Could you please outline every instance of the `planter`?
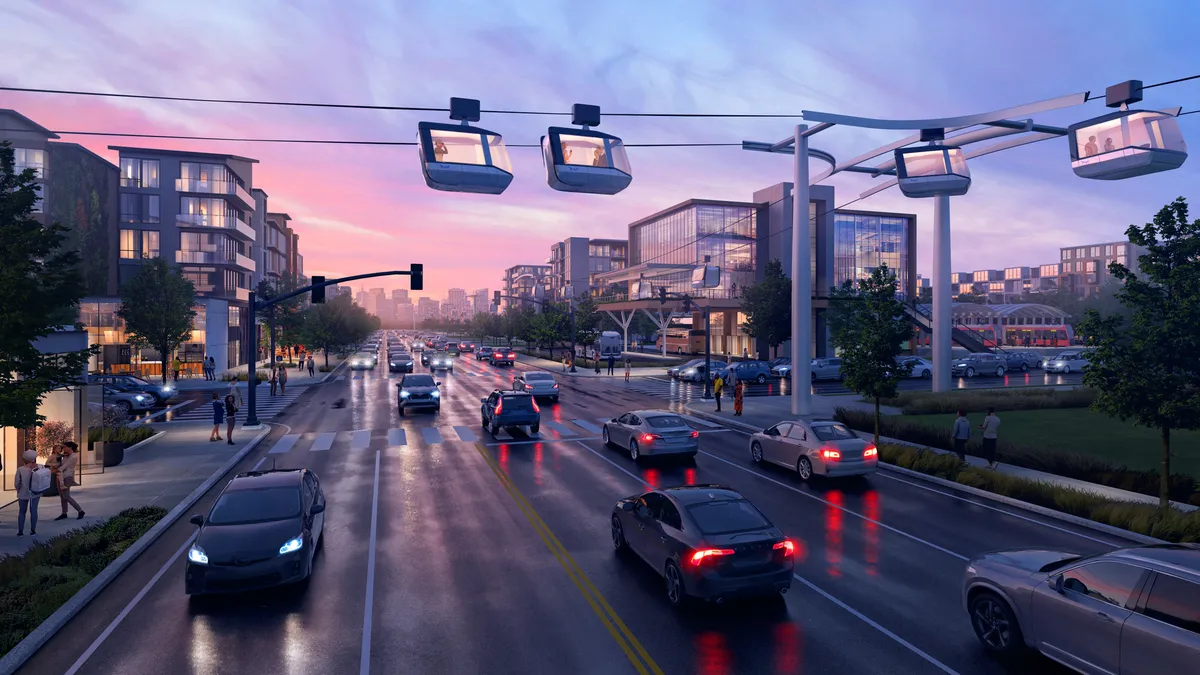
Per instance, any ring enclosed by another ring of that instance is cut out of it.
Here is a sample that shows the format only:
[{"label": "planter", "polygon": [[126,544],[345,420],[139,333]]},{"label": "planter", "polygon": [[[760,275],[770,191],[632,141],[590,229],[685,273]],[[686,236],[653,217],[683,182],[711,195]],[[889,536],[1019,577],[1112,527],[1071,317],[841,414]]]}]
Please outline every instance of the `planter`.
[{"label": "planter", "polygon": [[102,464],[105,468],[119,466],[123,461],[125,453],[126,443],[117,441],[109,441],[107,442],[95,442],[95,446],[97,454]]}]

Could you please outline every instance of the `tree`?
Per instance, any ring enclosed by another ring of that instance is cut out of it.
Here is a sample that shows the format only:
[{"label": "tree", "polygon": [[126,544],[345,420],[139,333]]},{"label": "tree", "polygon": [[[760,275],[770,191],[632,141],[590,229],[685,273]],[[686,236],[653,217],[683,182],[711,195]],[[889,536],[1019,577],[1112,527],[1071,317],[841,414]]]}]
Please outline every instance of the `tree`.
[{"label": "tree", "polygon": [[195,293],[193,283],[160,257],[143,262],[138,272],[121,289],[121,306],[117,313],[125,323],[130,344],[152,347],[160,353],[162,361],[162,380],[165,385],[167,380],[168,362],[178,346],[189,340],[193,329]]},{"label": "tree", "polygon": [[1089,366],[1084,372],[1084,384],[1098,392],[1091,409],[1119,419],[1160,431],[1160,507],[1169,508],[1171,434],[1175,429],[1200,429],[1200,220],[1189,222],[1187,201],[1181,197],[1164,207],[1144,226],[1131,225],[1126,232],[1129,241],[1148,250],[1137,260],[1142,277],[1117,262],[1109,265],[1109,272],[1124,285],[1116,293],[1117,300],[1129,311],[1130,319],[1118,314],[1103,315],[1091,308],[1079,327],[1089,349]]},{"label": "tree", "polygon": [[[987,298],[985,295],[970,291],[972,292],[960,294],[954,298],[954,302],[976,304],[987,304]],[[932,299],[932,292],[930,296]]]},{"label": "tree", "polygon": [[[304,322],[303,314],[307,301],[307,295],[298,295],[259,312],[259,316],[264,322],[269,320],[273,312],[277,344],[285,349],[302,344],[301,334]],[[286,276],[278,280],[262,279],[256,289],[258,297],[264,301],[290,293],[301,287],[294,277]]]},{"label": "tree", "polygon": [[[593,299],[590,294],[585,296],[575,306],[576,343],[583,345],[593,345],[598,341],[600,332],[600,313]],[[570,340],[570,327],[568,318],[567,332],[567,339]]]},{"label": "tree", "polygon": [[880,265],[868,278],[859,280],[857,290],[849,280],[831,292],[829,319],[833,343],[840,349],[841,371],[846,387],[875,402],[875,444],[879,444],[880,399],[893,397],[897,394],[899,383],[910,374],[911,366],[898,363],[904,342],[912,335],[903,300],[898,295],[898,278],[884,265]]},{"label": "tree", "polygon": [[65,313],[77,312],[76,305],[85,292],[83,280],[78,270],[80,254],[64,245],[66,229],[55,223],[44,227],[32,216],[37,198],[35,185],[36,173],[31,168],[15,174],[14,152],[6,141],[0,144],[0,427],[30,427],[45,421],[38,411],[41,399],[49,392],[66,384],[77,383],[92,350],[46,354],[37,349],[36,341],[51,334],[60,326]]},{"label": "tree", "polygon": [[327,369],[329,352],[345,348],[363,341],[378,327],[378,318],[370,315],[361,307],[353,303],[348,296],[341,295],[330,298],[324,304],[312,304],[305,308],[301,314],[300,328],[297,334],[298,339],[313,348],[321,349],[324,354],[324,364]]},{"label": "tree", "polygon": [[792,286],[791,279],[785,275],[781,263],[777,258],[766,264],[764,280],[743,288],[741,304],[742,310],[747,315],[747,320],[743,327],[750,337],[766,342],[770,350],[774,351],[783,342],[791,338],[791,300]]}]

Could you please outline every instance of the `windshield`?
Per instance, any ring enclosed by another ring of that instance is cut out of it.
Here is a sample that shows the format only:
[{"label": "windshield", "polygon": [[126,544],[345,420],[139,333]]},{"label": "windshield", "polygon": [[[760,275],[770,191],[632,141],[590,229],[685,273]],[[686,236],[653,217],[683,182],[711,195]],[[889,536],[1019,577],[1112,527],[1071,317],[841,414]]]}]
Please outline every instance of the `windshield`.
[{"label": "windshield", "polygon": [[703,533],[713,535],[767,528],[771,525],[762,514],[747,500],[724,500],[693,505],[688,507],[689,512]]},{"label": "windshield", "polygon": [[433,387],[435,383],[431,375],[412,375],[405,378],[402,384],[406,387]]},{"label": "windshield", "polygon": [[821,441],[829,441],[849,439],[855,438],[855,436],[848,428],[841,424],[824,424],[820,425],[812,425],[813,434]]},{"label": "windshield", "polygon": [[503,409],[526,410],[532,408],[532,397],[527,395],[523,396],[517,395],[505,395],[502,400],[502,405]]},{"label": "windshield", "polygon": [[300,514],[300,490],[295,486],[226,491],[212,509],[207,522],[212,525],[230,525],[297,518]]},{"label": "windshield", "polygon": [[128,376],[124,379],[130,384],[137,386],[151,386],[148,382],[139,378],[131,376]]},{"label": "windshield", "polygon": [[528,381],[533,381],[537,380],[544,381],[551,381],[555,378],[548,373],[536,372],[524,373],[524,379]]},{"label": "windshield", "polygon": [[647,423],[651,426],[657,428],[683,428],[688,426],[682,418],[672,415],[664,415],[660,416],[655,416],[646,418]]},{"label": "windshield", "polygon": [[1078,354],[1073,352],[1064,352],[1053,358],[1057,360],[1070,360],[1078,357]]}]

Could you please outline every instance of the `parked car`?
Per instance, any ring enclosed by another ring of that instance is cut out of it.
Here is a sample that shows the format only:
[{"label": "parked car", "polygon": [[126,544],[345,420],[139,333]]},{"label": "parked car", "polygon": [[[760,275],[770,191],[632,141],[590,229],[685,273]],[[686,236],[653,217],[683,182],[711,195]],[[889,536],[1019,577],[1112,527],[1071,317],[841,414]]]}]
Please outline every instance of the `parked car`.
[{"label": "parked car", "polygon": [[490,362],[492,366],[507,365],[511,366],[515,364],[517,355],[514,350],[496,349],[491,353]]},{"label": "parked car", "polygon": [[136,376],[125,374],[93,374],[88,376],[88,383],[104,384],[118,390],[139,392],[153,396],[156,405],[163,405],[172,398],[178,392],[173,384],[153,384]]},{"label": "parked car", "polygon": [[106,404],[110,404],[122,410],[127,414],[151,409],[155,403],[155,399],[153,395],[134,390],[128,391],[120,390],[108,385],[103,385],[103,399]]},{"label": "parked car", "polygon": [[513,380],[513,390],[527,392],[536,397],[550,398],[557,403],[560,395],[560,387],[551,373],[544,371],[526,371]]},{"label": "parked car", "polygon": [[670,378],[675,379],[679,378],[681,372],[688,369],[704,363],[705,359],[700,358],[698,359],[693,359],[681,365],[671,367],[667,369],[667,373]]},{"label": "parked car", "polygon": [[813,359],[811,363],[811,380],[814,382],[821,380],[842,380],[841,367],[841,359],[836,357],[824,358]]},{"label": "parked car", "polygon": [[767,363],[772,370],[780,366],[785,366],[791,364],[791,356],[784,356],[773,359]]},{"label": "parked car", "polygon": [[1008,369],[1006,360],[995,354],[989,353],[973,353],[952,361],[951,374],[960,377],[964,376],[969,378],[978,375],[994,375],[1001,378]]},{"label": "parked car", "polygon": [[530,393],[511,390],[494,390],[487,398],[481,398],[481,425],[495,436],[501,427],[527,427],[529,435],[536,435],[540,429],[540,410]]},{"label": "parked car", "polygon": [[627,450],[632,460],[636,462],[645,456],[677,455],[696,456],[699,448],[699,432],[691,427],[685,419],[676,414],[659,410],[640,410],[627,413],[611,419],[603,424],[602,435],[605,446],[616,446]]},{"label": "parked car", "polygon": [[1041,368],[1043,365],[1044,357],[1038,352],[1027,350],[1019,350],[1017,351],[1008,351],[1008,354],[1013,355],[1019,355],[1023,360],[1026,365],[1030,368]]},{"label": "parked car", "polygon": [[931,362],[921,357],[909,356],[897,357],[897,363],[910,365],[909,378],[926,379],[930,379],[932,376],[933,366]]},{"label": "parked car", "polygon": [[1196,672],[1200,641],[1200,544],[1159,544],[1126,548],[1086,557],[1069,552],[1039,549],[1001,551],[977,556],[967,563],[963,587],[963,603],[973,630],[986,651],[1009,655],[1031,648],[1082,673],[1163,674]]},{"label": "parked car", "polygon": [[[699,363],[679,372],[678,379],[685,381],[698,382],[703,382],[706,376],[706,365],[702,358]],[[725,361],[717,360],[711,360],[710,364],[713,372],[719,372],[725,369],[728,365]]]},{"label": "parked car", "polygon": [[1044,364],[1044,368],[1046,372],[1069,374],[1072,372],[1079,372],[1086,368],[1089,364],[1084,352],[1076,350],[1072,351],[1065,351],[1056,356],[1046,360]]},{"label": "parked car", "polygon": [[480,346],[475,352],[475,356],[476,360],[490,360],[493,352],[493,348],[489,346]]},{"label": "parked car", "polygon": [[1006,372],[1027,372],[1030,367],[1027,357],[1023,353],[1005,350],[1001,350],[996,354],[1005,362]]},{"label": "parked car", "polygon": [[751,458],[756,462],[770,462],[796,471],[801,479],[808,480],[814,475],[829,477],[866,475],[876,472],[878,465],[878,451],[873,443],[859,437],[838,421],[827,419],[815,419],[811,421],[796,420],[781,422],[751,436],[749,444]]},{"label": "parked car", "polygon": [[715,379],[719,375],[725,380],[729,379],[730,372],[734,374],[738,381],[764,383],[773,376],[767,363],[762,361],[742,361],[731,364],[720,370],[714,368],[711,378]]},{"label": "parked car", "polygon": [[433,376],[429,374],[417,373],[419,374],[406,374],[397,385],[398,395],[398,411],[400,416],[404,416],[407,409],[433,409],[435,413],[440,411],[441,396],[439,387],[441,383],[434,380]]}]

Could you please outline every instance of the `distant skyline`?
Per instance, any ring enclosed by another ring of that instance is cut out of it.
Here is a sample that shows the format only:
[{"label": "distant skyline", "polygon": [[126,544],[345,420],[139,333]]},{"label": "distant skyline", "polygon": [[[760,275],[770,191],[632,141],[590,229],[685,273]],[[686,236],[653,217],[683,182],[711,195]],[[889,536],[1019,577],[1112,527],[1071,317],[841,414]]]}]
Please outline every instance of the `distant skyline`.
[{"label": "distant skyline", "polygon": [[[297,7],[281,0],[185,5],[128,0],[93,4],[21,1],[5,2],[5,58],[0,63],[0,84],[186,96],[445,107],[451,96],[479,98],[487,109],[568,110],[573,102],[593,103],[610,112],[797,112],[810,109],[873,117],[937,117],[985,111],[1141,78],[1148,84],[1200,73],[1200,5],[1167,1],[1041,2],[1018,0],[1001,6],[965,5],[947,0],[729,3],[611,2],[599,7],[541,0],[434,3],[359,0]],[[63,135],[116,162],[111,144],[225,152],[257,158],[255,185],[268,191],[270,208],[293,216],[307,273],[332,277],[425,264],[427,297],[444,298],[448,288],[499,288],[503,269],[519,264],[543,264],[551,244],[570,236],[625,238],[628,223],[691,197],[748,201],[754,190],[791,178],[791,159],[727,148],[631,148],[634,184],[618,196],[570,195],[548,188],[537,149],[511,149],[516,178],[500,197],[441,193],[425,188],[413,147],[195,142]],[[1109,183],[1074,178],[1061,138],[972,161],[972,192],[953,201],[954,271],[1056,262],[1059,246],[1120,239],[1129,223],[1147,223],[1159,207],[1179,196],[1200,199],[1200,158],[1171,173]],[[100,131],[244,137],[413,140],[418,120],[444,121],[446,114],[180,103],[0,92],[0,103],[55,131]],[[797,119],[688,119],[607,117],[599,128],[636,143],[775,141],[789,134]],[[890,190],[854,204],[853,208],[918,214],[918,271],[930,275],[932,204]],[[510,144],[535,143],[547,125],[568,119],[485,114],[480,126],[502,132]],[[845,159],[900,136],[838,129],[819,135],[813,145]],[[1144,107],[1200,109],[1199,80],[1145,91]],[[1107,112],[1100,101],[1038,119],[1064,125]],[[834,179],[839,206],[874,184],[868,177]],[[1200,114],[1180,118],[1185,137],[1200,144]],[[378,280],[372,287],[407,288],[404,278]]]}]

